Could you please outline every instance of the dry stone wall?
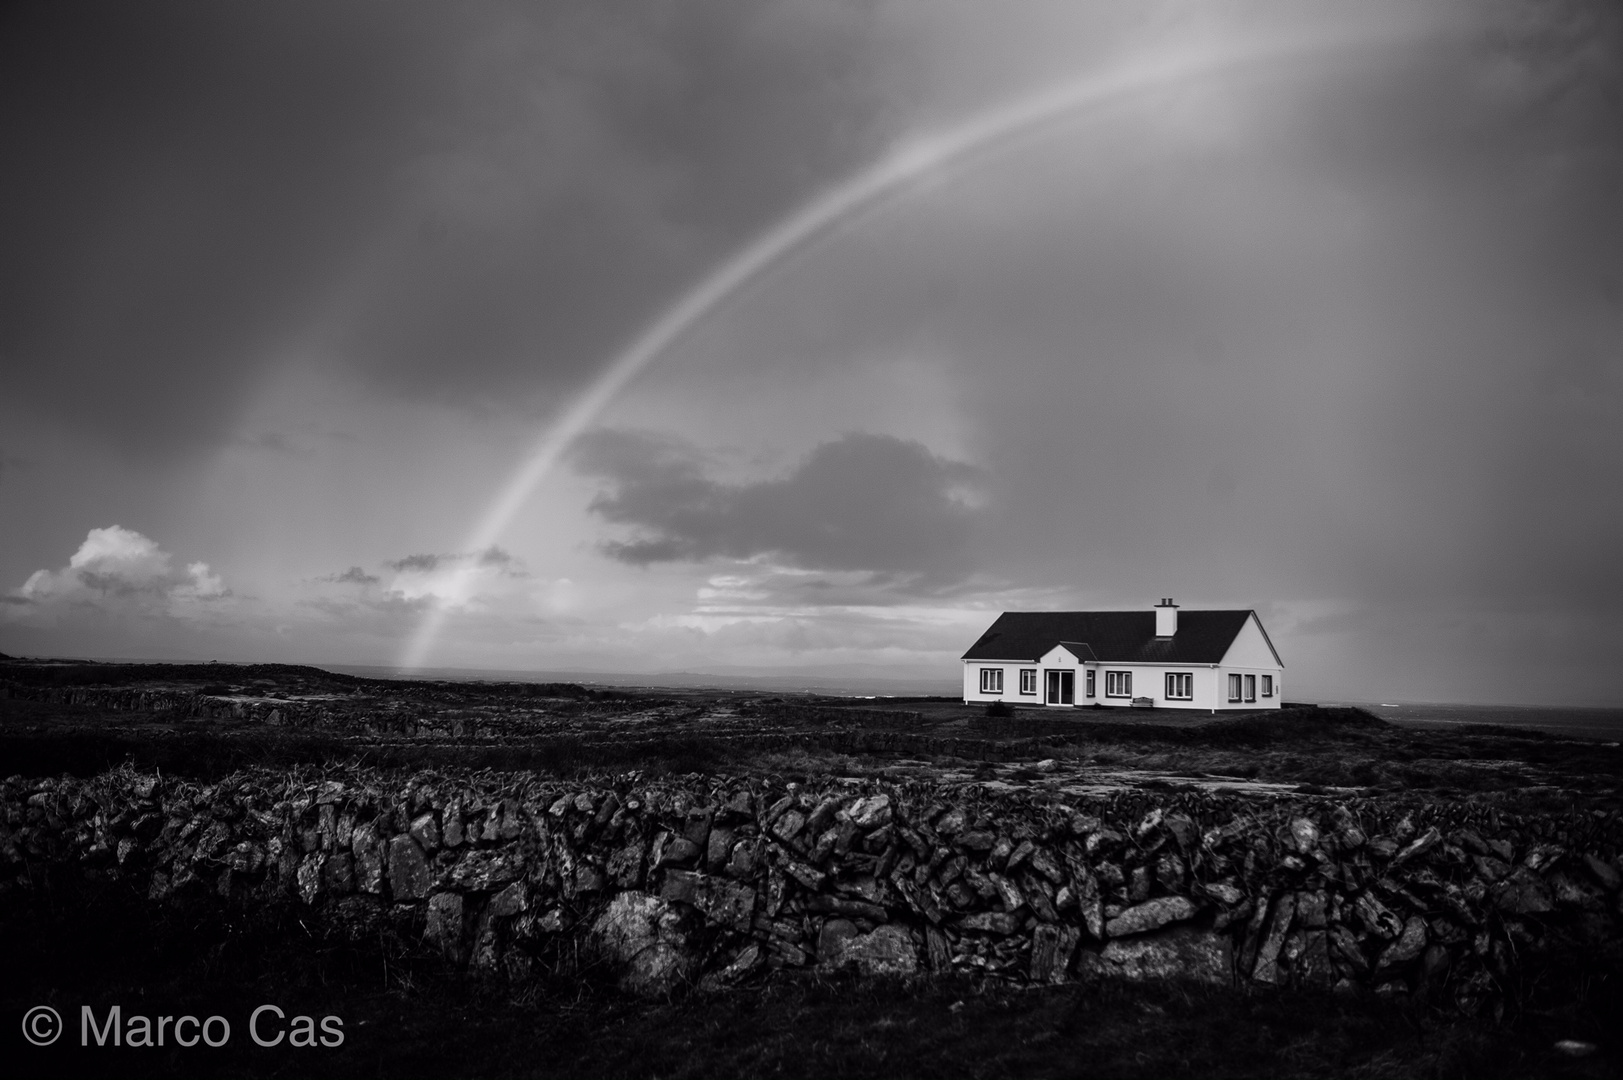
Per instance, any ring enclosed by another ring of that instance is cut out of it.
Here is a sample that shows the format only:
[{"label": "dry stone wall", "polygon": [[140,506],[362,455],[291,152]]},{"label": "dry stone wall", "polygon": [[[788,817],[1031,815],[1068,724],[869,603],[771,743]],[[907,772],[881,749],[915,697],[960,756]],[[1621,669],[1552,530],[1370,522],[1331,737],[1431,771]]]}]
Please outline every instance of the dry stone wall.
[{"label": "dry stone wall", "polygon": [[619,964],[627,990],[656,995],[688,981],[722,985],[770,968],[851,967],[876,974],[969,971],[1036,984],[1103,976],[1185,978],[1418,993],[1474,1011],[1502,996],[1524,958],[1559,943],[1619,954],[1621,825],[1615,815],[1511,816],[1472,804],[1294,798],[1275,802],[1206,793],[1124,792],[1106,799],[1063,802],[1039,794],[850,782],[802,785],[767,780],[617,777],[570,783],[507,774],[242,772],[206,786],[122,769],[88,779],[11,777],[0,784],[0,900],[62,871],[137,882],[151,903],[293,902],[341,914],[368,905],[402,917],[455,964],[522,981],[565,942],[584,942]]}]

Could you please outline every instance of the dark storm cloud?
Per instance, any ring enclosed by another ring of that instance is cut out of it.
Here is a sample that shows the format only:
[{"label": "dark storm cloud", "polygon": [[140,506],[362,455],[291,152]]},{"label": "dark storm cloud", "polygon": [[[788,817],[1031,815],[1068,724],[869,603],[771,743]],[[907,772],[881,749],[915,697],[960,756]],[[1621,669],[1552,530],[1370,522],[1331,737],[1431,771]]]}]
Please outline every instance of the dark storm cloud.
[{"label": "dark storm cloud", "polygon": [[331,280],[331,268],[361,236],[399,151],[433,62],[418,19],[374,20],[376,9],[315,4],[256,6],[157,3],[137,5],[13,5],[0,36],[0,229],[8,238],[0,259],[0,352],[20,391],[42,406],[140,450],[218,438],[245,383]]},{"label": "dark storm cloud", "polygon": [[452,557],[433,554],[413,554],[386,564],[389,568],[398,572],[412,571],[423,572],[429,572],[438,568],[442,561]]},{"label": "dark storm cloud", "polygon": [[285,430],[266,430],[251,434],[239,434],[232,440],[234,445],[253,450],[299,458],[310,458],[324,445],[335,443],[354,443],[357,437],[348,432],[307,423]]},{"label": "dark storm cloud", "polygon": [[379,584],[381,580],[378,576],[369,574],[362,568],[358,566],[353,566],[343,572],[332,576],[328,580],[337,583],[356,584],[366,586]]},{"label": "dark storm cloud", "polygon": [[11,393],[135,452],[165,454],[222,439],[259,376],[293,352],[354,370],[389,391],[467,402],[499,401],[516,387],[544,395],[573,385],[670,292],[727,247],[868,152],[865,23],[851,8],[720,1],[688,5],[281,3],[269,6],[191,3],[11,5],[0,34],[0,340]]},{"label": "dark storm cloud", "polygon": [[1623,596],[1612,540],[1623,530],[1623,443],[1616,436],[1623,419],[1623,199],[1623,6],[1582,1],[1490,4],[1475,38],[1326,103],[1296,142],[1301,155],[1374,206],[1366,250],[1383,250],[1395,272],[1370,283],[1365,296],[1384,316],[1370,371],[1380,381],[1366,395],[1369,476],[1381,479],[1385,495],[1364,550],[1354,557],[1356,594],[1394,607],[1426,596],[1485,611],[1587,611],[1608,620]]},{"label": "dark storm cloud", "polygon": [[498,546],[494,545],[477,554],[477,564],[484,567],[497,567],[505,569],[511,568],[515,562],[514,557],[508,552]]},{"label": "dark storm cloud", "polygon": [[881,435],[851,434],[818,447],[784,479],[728,485],[706,475],[703,461],[692,449],[675,442],[622,431],[598,431],[582,442],[574,460],[581,472],[608,479],[612,489],[596,497],[589,508],[614,524],[633,526],[637,538],[605,543],[606,553],[629,564],[766,556],[800,568],[831,571],[870,571],[948,577],[963,572],[963,558],[978,519],[973,488],[982,478],[972,466],[938,457],[918,443]]},{"label": "dark storm cloud", "polygon": [[[982,267],[938,332],[967,354],[998,358],[974,369],[987,467],[996,475],[999,534],[986,551],[989,568],[1015,581],[1080,581],[1118,603],[1171,591],[1222,603],[1288,596],[1341,596],[1395,612],[1421,598],[1435,610],[1565,610],[1609,620],[1623,596],[1615,555],[1623,509],[1623,199],[1623,7],[1555,3],[1524,8],[1526,23],[1507,17],[1510,5],[1484,5],[1476,33],[1417,42],[1289,83],[1249,140],[1142,172],[1146,180],[1075,208],[1087,231],[1048,229],[1045,221],[971,247]],[[1010,369],[1031,385],[1011,393]],[[1475,646],[1451,641],[1428,656]]]},{"label": "dark storm cloud", "polygon": [[[476,553],[440,554],[425,553],[414,554],[386,563],[387,567],[397,572],[414,572],[425,573],[437,570],[444,566],[472,561],[476,565],[483,568],[494,568],[509,576],[523,576],[523,572],[514,556],[499,546],[492,546]],[[360,568],[352,568],[341,580],[345,580],[348,574],[358,572]]]}]

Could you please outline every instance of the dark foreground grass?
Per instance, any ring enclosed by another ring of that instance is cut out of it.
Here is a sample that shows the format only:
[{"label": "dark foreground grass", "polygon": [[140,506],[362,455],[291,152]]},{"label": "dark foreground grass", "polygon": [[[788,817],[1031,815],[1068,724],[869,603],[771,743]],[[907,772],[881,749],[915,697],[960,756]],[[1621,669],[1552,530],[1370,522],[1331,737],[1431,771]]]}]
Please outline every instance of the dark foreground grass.
[{"label": "dark foreground grass", "polygon": [[[77,885],[45,897],[0,903],[5,979],[0,992],[0,1057],[16,1075],[159,1076],[798,1077],[1600,1077],[1617,1073],[1613,1006],[1594,994],[1499,1023],[1446,1017],[1418,1005],[1325,993],[1247,992],[1177,984],[1138,986],[1110,983],[1028,990],[963,977],[896,982],[782,972],[760,983],[709,994],[693,991],[653,1004],[626,999],[613,989],[609,972],[575,957],[554,957],[558,972],[520,988],[480,983],[446,969],[417,946],[409,926],[322,925],[296,907],[164,913],[153,919],[114,886],[94,894]],[[79,1047],[79,1009],[89,1004],[100,1021],[116,1003],[125,1014],[225,1016],[233,1027],[228,1045],[217,1048]],[[345,1042],[337,1048],[257,1047],[248,1035],[248,1014],[269,1002],[289,1016],[342,1017]],[[54,1006],[69,1022],[60,1043],[36,1050],[20,1039],[21,1014],[38,1003]],[[1599,1053],[1579,1061],[1558,1055],[1552,1044],[1563,1037],[1599,1042]]]}]

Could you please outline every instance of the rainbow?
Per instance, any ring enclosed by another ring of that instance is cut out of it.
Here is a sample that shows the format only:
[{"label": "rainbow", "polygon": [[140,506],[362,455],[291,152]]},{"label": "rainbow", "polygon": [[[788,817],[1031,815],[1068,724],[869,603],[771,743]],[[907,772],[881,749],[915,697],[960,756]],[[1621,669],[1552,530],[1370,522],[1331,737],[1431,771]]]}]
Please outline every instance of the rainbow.
[{"label": "rainbow", "polygon": [[[650,324],[542,434],[472,530],[461,550],[474,553],[489,549],[569,448],[632,381],[702,319],[758,276],[819,238],[935,174],[963,166],[1015,140],[1086,111],[1175,84],[1214,76],[1239,68],[1314,51],[1365,46],[1377,39],[1368,32],[1254,37],[1239,45],[1203,47],[1161,54],[1063,84],[977,116],[946,131],[904,143],[880,161],[794,211],[720,265]],[[472,559],[463,560],[443,590],[453,598],[428,608],[402,654],[399,666],[410,669],[423,666],[455,601],[471,586]]]}]

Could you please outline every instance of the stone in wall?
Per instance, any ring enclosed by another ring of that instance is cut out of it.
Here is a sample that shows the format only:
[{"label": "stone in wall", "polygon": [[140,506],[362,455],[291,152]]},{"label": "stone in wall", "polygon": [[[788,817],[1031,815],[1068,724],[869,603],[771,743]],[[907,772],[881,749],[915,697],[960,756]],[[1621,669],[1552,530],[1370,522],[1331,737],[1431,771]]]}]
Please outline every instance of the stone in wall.
[{"label": "stone in wall", "polygon": [[1046,923],[1036,927],[1033,932],[1029,976],[1032,983],[1059,983],[1065,981],[1070,971],[1081,935],[1080,928]]},{"label": "stone in wall", "polygon": [[603,955],[620,969],[619,984],[626,992],[642,997],[666,996],[697,975],[700,960],[696,927],[686,907],[643,893],[629,891],[618,894],[592,925],[592,936]]},{"label": "stone in wall", "polygon": [[709,875],[673,869],[667,872],[661,896],[668,900],[685,902],[697,908],[709,922],[747,932],[752,922],[757,898],[755,890],[728,880]]},{"label": "stone in wall", "polygon": [[1182,896],[1167,896],[1144,902],[1124,910],[1105,925],[1105,933],[1110,939],[1147,933],[1172,923],[1185,921],[1194,917],[1199,910],[1192,901]]},{"label": "stone in wall", "polygon": [[1086,976],[1134,981],[1184,979],[1216,985],[1228,985],[1234,980],[1232,941],[1228,936],[1187,926],[1176,926],[1161,931],[1108,941],[1096,952],[1085,950],[1079,958],[1079,971]]},{"label": "stone in wall", "polygon": [[422,849],[410,835],[404,834],[395,837],[390,841],[388,849],[388,876],[390,892],[394,899],[401,901],[421,900],[428,895],[432,882],[430,871]]},{"label": "stone in wall", "polygon": [[460,963],[466,959],[464,947],[465,933],[463,896],[458,893],[446,891],[436,893],[427,900],[425,938],[437,947],[442,954],[455,963]]},{"label": "stone in wall", "polygon": [[909,930],[894,924],[886,924],[864,934],[851,920],[835,917],[826,921],[818,939],[819,966],[829,969],[853,968],[866,975],[911,975],[919,970],[918,947]]}]

